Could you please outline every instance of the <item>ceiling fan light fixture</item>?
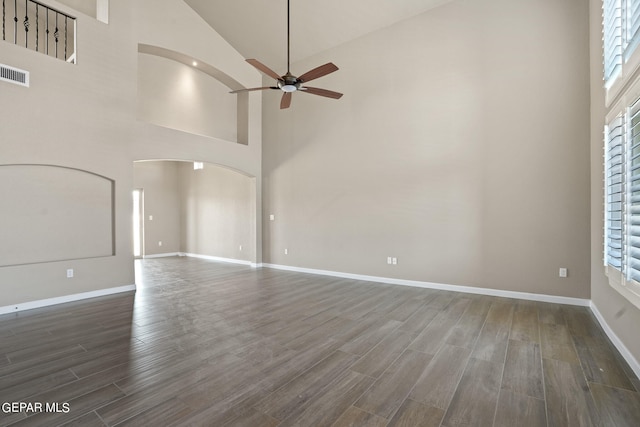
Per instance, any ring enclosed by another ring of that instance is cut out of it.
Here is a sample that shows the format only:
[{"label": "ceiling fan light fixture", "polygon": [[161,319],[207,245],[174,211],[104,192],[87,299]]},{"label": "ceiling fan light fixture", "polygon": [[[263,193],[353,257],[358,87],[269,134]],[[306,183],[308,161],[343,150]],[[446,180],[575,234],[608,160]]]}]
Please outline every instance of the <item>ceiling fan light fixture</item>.
[{"label": "ceiling fan light fixture", "polygon": [[266,75],[276,80],[276,86],[271,86],[237,89],[229,93],[235,93],[253,91],[258,91],[270,89],[280,90],[284,92],[281,99],[280,108],[285,109],[290,107],[293,92],[302,91],[311,94],[335,99],[339,99],[343,94],[336,92],[324,89],[302,86],[307,82],[324,76],[338,70],[334,63],[328,63],[315,68],[305,73],[299,77],[294,76],[290,71],[290,0],[287,0],[287,73],[280,77],[275,71],[255,59],[246,59],[247,62]]}]

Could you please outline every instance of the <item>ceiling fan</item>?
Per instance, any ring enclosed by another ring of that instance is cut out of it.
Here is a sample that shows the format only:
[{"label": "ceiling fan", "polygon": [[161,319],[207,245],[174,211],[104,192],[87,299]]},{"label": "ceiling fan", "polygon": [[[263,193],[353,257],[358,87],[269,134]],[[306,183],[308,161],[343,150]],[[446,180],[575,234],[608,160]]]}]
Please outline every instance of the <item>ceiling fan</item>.
[{"label": "ceiling fan", "polygon": [[287,0],[287,73],[281,76],[265,65],[255,59],[246,59],[247,62],[266,75],[276,80],[276,86],[272,86],[252,88],[236,90],[229,93],[235,93],[271,89],[284,91],[280,105],[281,110],[290,107],[293,92],[299,91],[315,95],[336,99],[340,98],[344,94],[325,89],[306,86],[302,85],[312,80],[322,77],[338,70],[338,67],[331,62],[315,68],[297,77],[291,74],[290,69],[290,0]]}]

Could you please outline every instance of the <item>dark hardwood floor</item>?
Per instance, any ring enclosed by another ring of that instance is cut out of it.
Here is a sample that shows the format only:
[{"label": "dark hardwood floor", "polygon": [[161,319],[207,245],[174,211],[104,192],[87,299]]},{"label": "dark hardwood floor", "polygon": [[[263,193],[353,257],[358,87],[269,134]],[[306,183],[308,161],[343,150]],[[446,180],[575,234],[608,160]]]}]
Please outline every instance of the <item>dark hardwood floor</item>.
[{"label": "dark hardwood floor", "polygon": [[[179,257],[139,261],[138,293],[123,294],[8,315],[0,316],[0,425],[26,426],[312,426],[592,426],[640,426],[640,383],[586,308],[389,285],[216,263]],[[11,412],[10,402],[59,404],[57,412]]]}]

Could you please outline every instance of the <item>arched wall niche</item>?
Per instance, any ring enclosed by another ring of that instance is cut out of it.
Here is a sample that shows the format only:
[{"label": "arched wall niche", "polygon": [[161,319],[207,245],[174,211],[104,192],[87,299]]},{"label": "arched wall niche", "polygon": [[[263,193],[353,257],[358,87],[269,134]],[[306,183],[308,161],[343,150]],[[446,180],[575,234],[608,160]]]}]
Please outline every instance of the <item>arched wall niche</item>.
[{"label": "arched wall niche", "polygon": [[87,170],[51,164],[1,164],[0,169],[0,193],[2,200],[0,207],[0,242],[11,243],[0,245],[0,267],[23,265],[111,256],[115,255],[115,181]]},{"label": "arched wall niche", "polygon": [[194,134],[212,137],[247,145],[249,137],[249,98],[247,92],[233,95],[227,92],[243,88],[242,84],[227,74],[207,63],[191,56],[173,50],[146,44],[138,44],[138,100],[137,115],[140,120]]}]

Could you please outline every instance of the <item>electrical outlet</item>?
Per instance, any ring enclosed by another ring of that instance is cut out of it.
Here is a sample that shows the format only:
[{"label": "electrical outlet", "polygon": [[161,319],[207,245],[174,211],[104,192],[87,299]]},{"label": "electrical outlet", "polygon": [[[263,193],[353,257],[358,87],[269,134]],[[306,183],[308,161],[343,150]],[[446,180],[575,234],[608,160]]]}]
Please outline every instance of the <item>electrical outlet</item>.
[{"label": "electrical outlet", "polygon": [[397,258],[393,257],[392,259],[392,263],[393,265],[397,265]]},{"label": "electrical outlet", "polygon": [[159,241],[158,243],[158,247],[159,245],[161,248],[162,244],[162,241]]},{"label": "electrical outlet", "polygon": [[153,221],[153,215],[149,215],[149,221]]},{"label": "electrical outlet", "polygon": [[269,217],[270,221],[274,221],[275,219],[275,215],[271,214]]},{"label": "electrical outlet", "polygon": [[559,277],[564,278],[566,278],[568,276],[568,272],[567,268],[560,268],[559,271]]},{"label": "electrical outlet", "polygon": [[392,263],[392,257],[387,257],[387,264],[391,265]]},{"label": "electrical outlet", "polygon": [[67,269],[66,274],[67,274],[67,278],[73,278],[74,276],[74,270],[72,269]]},{"label": "electrical outlet", "polygon": [[239,245],[239,251],[242,251],[242,245]]},{"label": "electrical outlet", "polygon": [[284,249],[284,254],[287,255],[288,255],[288,249]]}]

